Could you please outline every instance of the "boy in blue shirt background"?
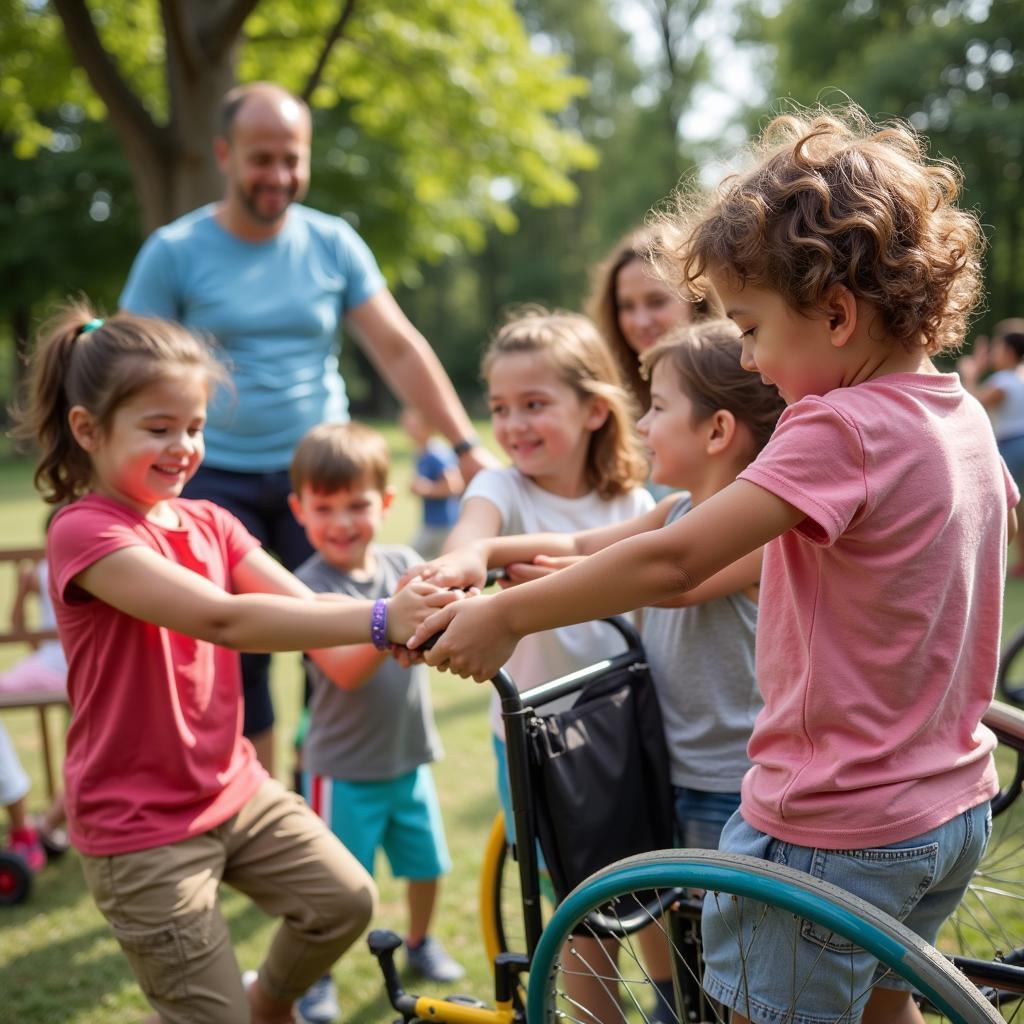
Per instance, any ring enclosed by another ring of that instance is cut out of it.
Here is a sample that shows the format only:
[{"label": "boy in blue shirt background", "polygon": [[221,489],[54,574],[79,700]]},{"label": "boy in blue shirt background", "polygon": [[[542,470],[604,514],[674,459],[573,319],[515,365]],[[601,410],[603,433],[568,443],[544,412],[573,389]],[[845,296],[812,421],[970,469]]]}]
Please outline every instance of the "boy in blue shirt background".
[{"label": "boy in blue shirt background", "polygon": [[431,428],[416,409],[407,406],[401,411],[400,424],[415,444],[414,478],[411,487],[412,492],[422,499],[422,523],[410,545],[426,560],[436,558],[441,552],[444,543],[459,514],[459,497],[463,492],[465,485],[454,450],[435,437]]}]

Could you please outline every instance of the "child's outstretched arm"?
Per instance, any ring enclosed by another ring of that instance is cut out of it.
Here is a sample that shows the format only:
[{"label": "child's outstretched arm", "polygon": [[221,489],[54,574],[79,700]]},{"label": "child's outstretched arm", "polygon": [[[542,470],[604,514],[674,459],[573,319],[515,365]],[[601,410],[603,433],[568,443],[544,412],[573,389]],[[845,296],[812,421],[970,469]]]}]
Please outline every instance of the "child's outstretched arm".
[{"label": "child's outstretched arm", "polygon": [[690,589],[801,522],[805,514],[753,483],[738,480],[668,527],[624,540],[565,570],[490,597],[475,597],[430,616],[419,628],[409,644],[414,647],[441,630],[445,633],[425,656],[427,662],[482,681],[491,677],[510,655],[518,640],[529,633],[622,613],[663,601]]},{"label": "child's outstretched arm", "polygon": [[[251,550],[233,569],[233,586],[242,593],[227,593],[205,578],[140,545],[119,549],[93,563],[76,576],[74,582],[93,596],[135,618],[232,649],[260,652],[312,649],[365,642],[370,636],[371,601],[318,600],[307,588],[260,549]],[[388,640],[403,644],[428,614],[457,598],[457,594],[414,580],[390,601],[388,609]]]},{"label": "child's outstretched arm", "polygon": [[759,585],[763,562],[764,548],[760,547],[742,557],[695,587],[669,599],[658,603],[657,607],[689,607],[710,602]]},{"label": "child's outstretched arm", "polygon": [[488,569],[532,562],[537,556],[572,557],[589,554],[627,537],[662,527],[672,503],[668,498],[649,511],[626,521],[571,534],[547,533],[499,536],[497,532],[501,526],[500,516],[494,505],[485,499],[470,499],[445,544],[445,553],[433,561],[411,569],[402,580],[416,575],[442,586],[482,586]]}]

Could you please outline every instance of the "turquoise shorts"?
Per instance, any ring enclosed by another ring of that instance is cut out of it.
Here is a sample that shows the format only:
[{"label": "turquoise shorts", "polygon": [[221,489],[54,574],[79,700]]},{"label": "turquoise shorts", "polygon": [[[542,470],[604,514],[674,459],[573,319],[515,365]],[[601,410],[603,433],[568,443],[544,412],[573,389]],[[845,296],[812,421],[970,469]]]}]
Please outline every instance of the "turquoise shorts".
[{"label": "turquoise shorts", "polygon": [[373,874],[377,849],[383,849],[394,876],[419,881],[433,880],[448,872],[451,867],[436,790],[429,765],[422,765],[410,773],[391,780],[350,782],[302,772],[303,794],[313,809],[369,873]]},{"label": "turquoise shorts", "polygon": [[[705,897],[702,920],[705,966],[703,987],[713,998],[745,1014],[755,1024],[774,1024],[783,1020],[797,1024],[858,1024],[873,979],[885,971],[869,953],[808,920],[796,921],[792,914],[746,901],[721,899],[709,891]],[[883,847],[839,850],[809,848],[779,841],[752,827],[736,811],[722,831],[720,849],[786,865],[841,887],[888,913],[929,943],[933,943],[943,922],[957,907],[984,852],[991,829],[991,814],[987,801],[927,833]],[[909,989],[909,984],[890,972],[878,984],[889,989]],[[794,985],[801,986],[796,1015],[787,1015]],[[766,953],[751,956],[743,963],[737,955],[737,946]],[[796,954],[796,966],[780,961],[781,950]],[[851,992],[862,993],[849,1011]],[[757,930],[757,943],[752,942],[752,928]]]}]

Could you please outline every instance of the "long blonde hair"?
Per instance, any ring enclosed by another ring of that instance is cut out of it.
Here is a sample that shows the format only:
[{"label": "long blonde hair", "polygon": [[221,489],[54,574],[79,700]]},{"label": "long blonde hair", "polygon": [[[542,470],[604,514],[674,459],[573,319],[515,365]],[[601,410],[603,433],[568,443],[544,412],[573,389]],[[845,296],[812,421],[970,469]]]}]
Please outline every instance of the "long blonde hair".
[{"label": "long blonde hair", "polygon": [[572,389],[582,402],[597,397],[607,405],[608,415],[604,423],[591,434],[584,473],[589,486],[604,499],[619,496],[634,488],[646,478],[647,468],[634,427],[637,410],[634,401],[624,386],[617,362],[595,325],[582,315],[564,311],[548,311],[538,306],[518,310],[498,331],[486,349],[482,362],[482,376],[488,379],[495,362],[503,356],[515,353],[541,353],[550,363],[558,378]]}]

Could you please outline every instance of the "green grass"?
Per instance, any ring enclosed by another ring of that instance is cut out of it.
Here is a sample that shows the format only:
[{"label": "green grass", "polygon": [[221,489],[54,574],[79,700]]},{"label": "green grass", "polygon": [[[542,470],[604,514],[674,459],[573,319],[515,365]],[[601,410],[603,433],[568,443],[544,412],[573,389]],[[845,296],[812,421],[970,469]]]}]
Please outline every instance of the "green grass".
[{"label": "green grass", "polygon": [[[30,900],[18,907],[0,908],[0,1024],[119,1024],[144,1018],[148,1009],[108,928],[89,898],[74,851],[39,875]],[[485,1000],[491,997],[490,972],[483,958],[477,918],[477,879],[486,832],[496,807],[487,715],[488,688],[438,673],[433,678],[434,708],[447,754],[435,769],[455,868],[442,889],[435,931],[470,972],[458,988]],[[45,509],[31,488],[31,468],[25,463],[0,461],[0,537],[4,546],[40,543]],[[361,940],[335,967],[346,1023],[374,1024],[390,1020],[375,963]],[[240,896],[225,888],[222,903],[242,967],[257,966],[269,941],[274,924]],[[300,703],[298,658],[284,654],[274,658],[273,685],[278,717],[278,762],[283,772],[291,768],[289,741]],[[400,434],[388,429],[396,456],[392,480],[399,493],[383,535],[386,540],[407,540],[414,531],[417,506],[406,490],[410,472],[409,450]],[[3,720],[34,783],[30,803],[40,809],[46,801],[34,712],[3,712]],[[405,920],[402,886],[391,879],[382,863],[378,875],[382,899],[377,925],[402,930]],[[1014,581],[1008,586],[1006,606],[1007,629],[1024,622],[1024,583]],[[0,581],[0,615],[10,604],[10,580]],[[0,668],[12,663],[20,652],[0,649]],[[421,991],[441,991],[427,986],[416,986]]]}]

